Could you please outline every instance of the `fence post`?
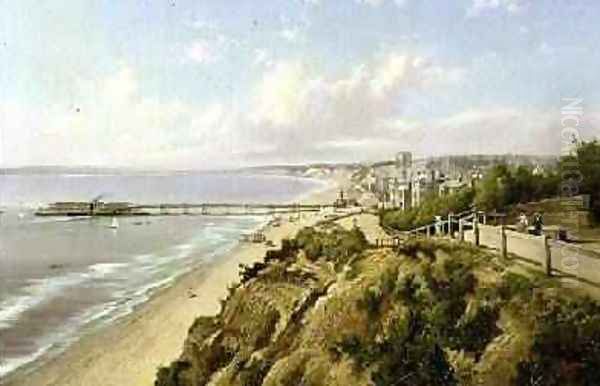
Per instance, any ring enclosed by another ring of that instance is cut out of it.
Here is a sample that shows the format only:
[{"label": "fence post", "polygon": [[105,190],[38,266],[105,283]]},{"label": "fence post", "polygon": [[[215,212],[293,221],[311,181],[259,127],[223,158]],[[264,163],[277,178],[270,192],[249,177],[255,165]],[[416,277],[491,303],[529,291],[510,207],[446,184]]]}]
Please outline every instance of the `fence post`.
[{"label": "fence post", "polygon": [[429,238],[430,236],[430,225],[426,225],[426,237]]},{"label": "fence post", "polygon": [[464,226],[463,219],[459,219],[459,241],[463,242],[464,240]]},{"label": "fence post", "polygon": [[501,253],[502,259],[506,260],[507,258],[507,237],[505,227],[503,224],[501,227]]},{"label": "fence post", "polygon": [[475,245],[478,246],[480,245],[479,228],[479,217],[477,211],[476,213],[473,220],[473,227],[474,231]]},{"label": "fence post", "polygon": [[549,246],[547,237],[544,235],[542,235],[542,239],[543,245],[545,252],[545,261],[544,268],[547,276],[552,276],[552,263],[550,246]]},{"label": "fence post", "polygon": [[453,237],[452,230],[453,213],[451,211],[448,215],[448,234],[451,239]]}]

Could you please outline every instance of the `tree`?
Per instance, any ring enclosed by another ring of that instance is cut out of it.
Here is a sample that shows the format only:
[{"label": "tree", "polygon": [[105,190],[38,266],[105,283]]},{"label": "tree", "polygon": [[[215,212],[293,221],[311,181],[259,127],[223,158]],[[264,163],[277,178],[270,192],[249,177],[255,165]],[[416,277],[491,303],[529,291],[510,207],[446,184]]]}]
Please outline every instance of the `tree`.
[{"label": "tree", "polygon": [[503,163],[492,168],[477,187],[476,191],[475,202],[478,207],[485,210],[501,210],[510,205],[538,200],[544,198],[557,196],[559,191],[559,175],[553,172],[542,175],[534,175],[528,167],[520,166],[515,169],[510,169]]},{"label": "tree", "polygon": [[596,219],[600,218],[600,143],[595,140],[594,141],[581,143],[577,148],[575,154],[563,157],[560,163],[561,193],[564,196],[571,196],[579,194],[590,194],[592,209]]}]

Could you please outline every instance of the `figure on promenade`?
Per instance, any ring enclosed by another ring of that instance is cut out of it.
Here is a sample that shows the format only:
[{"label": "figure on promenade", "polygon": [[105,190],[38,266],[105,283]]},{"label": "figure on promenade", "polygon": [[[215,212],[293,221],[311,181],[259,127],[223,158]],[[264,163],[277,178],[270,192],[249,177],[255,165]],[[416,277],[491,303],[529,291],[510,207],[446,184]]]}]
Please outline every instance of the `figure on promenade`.
[{"label": "figure on promenade", "polygon": [[517,231],[519,232],[526,233],[528,229],[529,224],[527,216],[524,212],[521,212],[517,225]]},{"label": "figure on promenade", "polygon": [[434,217],[435,221],[435,235],[437,236],[441,236],[442,234],[442,216],[436,216]]},{"label": "figure on promenade", "polygon": [[543,229],[543,217],[541,213],[537,212],[536,212],[533,219],[534,233],[536,235],[542,235]]}]

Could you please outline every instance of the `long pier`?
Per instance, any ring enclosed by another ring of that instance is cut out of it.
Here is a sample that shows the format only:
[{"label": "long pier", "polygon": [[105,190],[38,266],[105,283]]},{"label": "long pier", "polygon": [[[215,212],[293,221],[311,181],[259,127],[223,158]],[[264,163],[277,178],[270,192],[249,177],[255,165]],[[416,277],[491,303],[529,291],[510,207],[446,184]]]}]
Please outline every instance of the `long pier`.
[{"label": "long pier", "polygon": [[152,204],[115,203],[93,202],[63,202],[51,204],[38,209],[35,214],[39,216],[150,216],[185,215],[228,216],[253,215],[265,215],[284,214],[304,212],[317,212],[325,208],[330,208],[334,205],[304,204],[235,203],[174,203]]}]

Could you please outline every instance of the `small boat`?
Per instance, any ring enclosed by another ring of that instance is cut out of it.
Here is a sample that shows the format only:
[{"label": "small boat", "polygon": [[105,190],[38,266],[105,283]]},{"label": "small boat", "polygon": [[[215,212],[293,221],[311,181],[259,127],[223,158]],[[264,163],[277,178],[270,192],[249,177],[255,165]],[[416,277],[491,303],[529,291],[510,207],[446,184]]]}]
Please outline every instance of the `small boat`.
[{"label": "small boat", "polygon": [[113,229],[117,229],[119,226],[119,224],[116,217],[114,217],[113,216],[112,221],[109,227],[109,228]]}]

